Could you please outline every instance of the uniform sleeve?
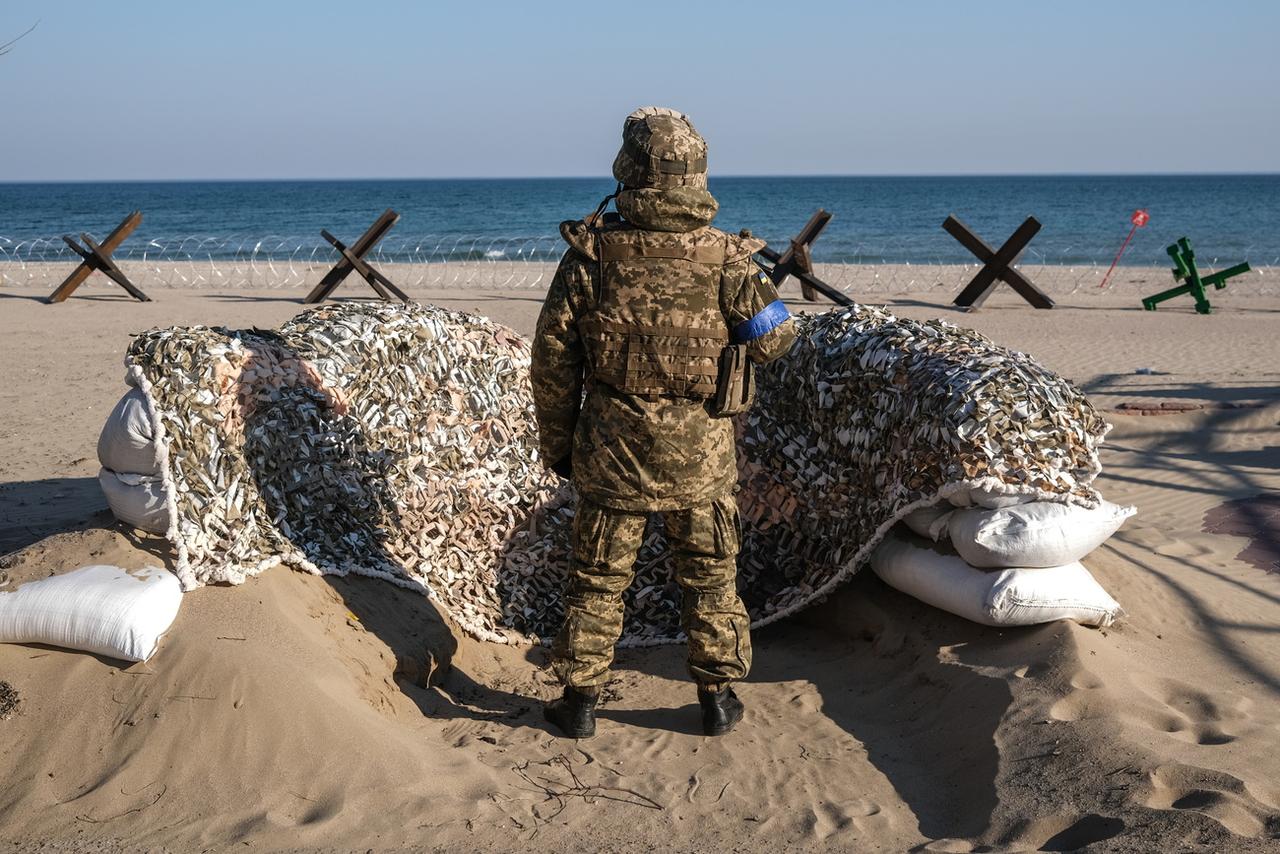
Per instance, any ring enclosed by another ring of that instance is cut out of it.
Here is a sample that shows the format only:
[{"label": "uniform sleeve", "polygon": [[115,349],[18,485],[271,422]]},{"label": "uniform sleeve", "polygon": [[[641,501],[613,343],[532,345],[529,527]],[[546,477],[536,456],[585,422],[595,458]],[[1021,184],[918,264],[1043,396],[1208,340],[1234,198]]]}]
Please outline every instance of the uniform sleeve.
[{"label": "uniform sleeve", "polygon": [[794,323],[790,314],[767,275],[752,261],[748,261],[742,283],[727,312],[730,324],[733,344],[748,344],[748,356],[756,363],[767,363],[787,353],[795,339]]},{"label": "uniform sleeve", "polygon": [[562,259],[550,286],[539,317],[532,346],[531,380],[543,463],[548,468],[564,463],[571,455],[574,431],[582,396],[585,359],[585,349],[576,327],[573,284],[581,275],[581,264],[571,249]]}]

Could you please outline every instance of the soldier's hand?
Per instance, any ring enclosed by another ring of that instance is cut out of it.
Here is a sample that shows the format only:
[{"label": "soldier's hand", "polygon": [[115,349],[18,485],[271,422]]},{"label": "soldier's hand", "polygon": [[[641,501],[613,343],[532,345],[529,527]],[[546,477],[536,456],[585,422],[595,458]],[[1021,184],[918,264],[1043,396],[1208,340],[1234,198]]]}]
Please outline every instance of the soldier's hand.
[{"label": "soldier's hand", "polygon": [[571,455],[566,455],[551,466],[551,470],[561,477],[567,480],[572,477],[572,460]]}]

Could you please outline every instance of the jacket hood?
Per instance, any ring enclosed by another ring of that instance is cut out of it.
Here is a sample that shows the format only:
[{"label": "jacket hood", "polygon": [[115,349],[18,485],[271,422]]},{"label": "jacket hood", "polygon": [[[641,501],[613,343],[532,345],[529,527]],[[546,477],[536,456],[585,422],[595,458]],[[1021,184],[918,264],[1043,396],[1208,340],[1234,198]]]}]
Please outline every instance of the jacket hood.
[{"label": "jacket hood", "polygon": [[667,188],[624,189],[618,194],[615,202],[618,212],[631,224],[644,229],[667,232],[687,232],[709,225],[718,211],[718,202],[706,189],[687,185]]}]

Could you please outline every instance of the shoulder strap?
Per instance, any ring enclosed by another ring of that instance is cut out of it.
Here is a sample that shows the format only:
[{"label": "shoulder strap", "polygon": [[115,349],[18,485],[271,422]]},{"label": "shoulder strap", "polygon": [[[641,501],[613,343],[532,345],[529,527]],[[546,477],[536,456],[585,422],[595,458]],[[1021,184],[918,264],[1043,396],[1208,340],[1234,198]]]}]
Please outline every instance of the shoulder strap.
[{"label": "shoulder strap", "polygon": [[605,270],[601,252],[602,245],[600,235],[601,229],[606,220],[605,210],[610,202],[616,198],[623,188],[622,184],[618,181],[613,192],[603,198],[592,214],[583,221],[585,229],[585,237],[589,241],[594,253],[593,258],[597,263],[597,287],[595,295],[595,305],[598,305],[603,296],[605,285]]}]

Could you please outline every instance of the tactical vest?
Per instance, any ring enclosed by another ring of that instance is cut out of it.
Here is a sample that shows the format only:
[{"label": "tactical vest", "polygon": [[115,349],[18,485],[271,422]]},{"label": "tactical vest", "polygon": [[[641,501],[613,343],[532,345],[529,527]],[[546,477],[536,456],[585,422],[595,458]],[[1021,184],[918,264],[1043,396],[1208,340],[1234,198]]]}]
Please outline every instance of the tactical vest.
[{"label": "tactical vest", "polygon": [[726,243],[724,234],[710,227],[679,233],[648,231],[625,225],[593,229],[595,262],[598,266],[595,302],[578,320],[578,328],[587,349],[591,377],[626,393],[644,396],[670,395],[689,398],[710,398],[716,393],[718,360],[731,335],[721,307],[721,280],[726,261]]}]

